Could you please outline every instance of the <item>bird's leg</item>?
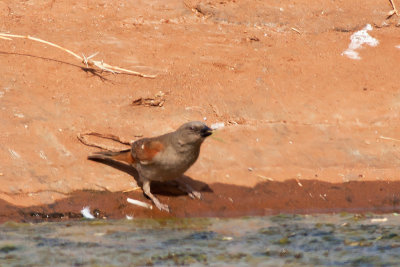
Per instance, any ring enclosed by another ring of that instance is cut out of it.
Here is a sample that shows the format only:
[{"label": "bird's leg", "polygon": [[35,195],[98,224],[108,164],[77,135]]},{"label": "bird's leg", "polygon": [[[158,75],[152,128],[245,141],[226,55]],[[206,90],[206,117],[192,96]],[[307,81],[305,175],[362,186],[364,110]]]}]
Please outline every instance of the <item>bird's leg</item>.
[{"label": "bird's leg", "polygon": [[163,210],[169,212],[169,208],[168,205],[164,204],[163,204],[151,193],[150,188],[150,181],[146,179],[140,179],[143,181],[143,185],[142,187],[145,194],[146,195],[149,197],[156,206],[158,209]]},{"label": "bird's leg", "polygon": [[181,182],[179,182],[179,184],[178,188],[184,192],[186,192],[192,199],[197,198],[197,199],[201,199],[201,197],[202,197],[200,192],[194,190],[189,184]]}]

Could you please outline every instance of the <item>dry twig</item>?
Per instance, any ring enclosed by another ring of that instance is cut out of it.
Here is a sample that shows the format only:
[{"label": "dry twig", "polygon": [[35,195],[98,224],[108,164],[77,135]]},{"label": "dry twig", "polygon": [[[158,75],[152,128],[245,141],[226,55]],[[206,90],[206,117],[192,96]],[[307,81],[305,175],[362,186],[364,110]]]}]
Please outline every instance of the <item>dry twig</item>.
[{"label": "dry twig", "polygon": [[145,98],[141,97],[137,99],[132,102],[132,105],[137,105],[137,106],[141,105],[149,107],[149,106],[158,107],[162,107],[164,104],[166,99],[165,98],[165,92],[164,94],[161,90],[159,93],[155,94],[155,96],[153,97],[149,97]]},{"label": "dry twig", "polygon": [[147,203],[137,200],[129,198],[127,198],[127,202],[131,204],[132,204],[146,208],[151,209],[153,208],[153,206]]},{"label": "dry twig", "polygon": [[124,193],[135,191],[141,189],[139,186],[138,186],[128,189],[121,191]]},{"label": "dry twig", "polygon": [[399,13],[395,5],[393,0],[389,0],[390,3],[392,7],[392,10],[388,12],[387,17],[388,18],[392,17],[394,14],[398,16],[399,16]]},{"label": "dry twig", "polygon": [[292,30],[298,33],[299,34],[301,34],[300,30],[297,29],[293,27],[291,27],[291,31]]},{"label": "dry twig", "polygon": [[393,141],[400,142],[400,140],[395,138],[382,136],[379,136],[380,139],[389,140]]},{"label": "dry twig", "polygon": [[88,57],[84,55],[82,57],[75,53],[70,50],[53,43],[34,37],[27,35],[17,35],[4,33],[0,33],[0,39],[11,40],[14,38],[19,38],[32,40],[52,46],[62,50],[68,53],[76,58],[81,61],[81,63],[85,64],[86,68],[91,68],[96,70],[95,67],[96,67],[102,71],[105,71],[113,73],[125,73],[135,75],[146,78],[154,78],[157,76],[155,75],[144,74],[139,72],[126,69],[115,66],[110,65],[102,61],[93,60],[92,58],[98,54],[98,52]]},{"label": "dry twig", "polygon": [[82,133],[78,133],[77,137],[79,141],[83,143],[85,145],[99,148],[104,149],[110,151],[120,151],[120,149],[112,148],[93,142],[89,142],[85,137],[85,136],[89,135],[112,140],[120,143],[126,145],[130,146],[132,143],[132,141],[121,140],[119,137],[111,134],[102,134],[95,132],[87,132],[87,133],[80,134]]}]

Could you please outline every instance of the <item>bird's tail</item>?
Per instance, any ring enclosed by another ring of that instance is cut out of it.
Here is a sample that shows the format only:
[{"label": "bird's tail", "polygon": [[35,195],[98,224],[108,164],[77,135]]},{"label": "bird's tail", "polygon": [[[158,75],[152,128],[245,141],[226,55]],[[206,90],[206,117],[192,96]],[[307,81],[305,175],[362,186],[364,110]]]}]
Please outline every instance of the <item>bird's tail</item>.
[{"label": "bird's tail", "polygon": [[133,164],[134,160],[131,153],[131,149],[127,149],[120,151],[116,152],[106,151],[101,151],[95,152],[89,155],[87,159],[96,160],[113,160],[122,161],[129,164]]}]

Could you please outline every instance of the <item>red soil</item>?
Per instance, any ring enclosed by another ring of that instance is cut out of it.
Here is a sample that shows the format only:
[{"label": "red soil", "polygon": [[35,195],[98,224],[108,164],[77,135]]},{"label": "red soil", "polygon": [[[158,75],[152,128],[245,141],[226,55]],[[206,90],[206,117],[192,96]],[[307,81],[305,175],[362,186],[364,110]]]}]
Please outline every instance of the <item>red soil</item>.
[{"label": "red soil", "polygon": [[[397,211],[400,188],[399,125],[400,91],[399,85],[400,39],[398,17],[385,18],[391,7],[388,1],[307,1],[228,1],[174,0],[170,1],[52,0],[0,1],[0,32],[35,36],[55,43],[81,54],[101,53],[94,58],[110,64],[158,76],[152,79],[130,75],[84,72],[81,63],[61,50],[25,39],[0,40],[0,200],[1,220],[31,220],[30,212],[74,214],[87,205],[98,209],[109,218],[120,218],[128,214],[140,217],[187,216],[235,216],[284,212],[376,211],[381,212]],[[172,130],[188,120],[205,120],[209,124],[223,121],[226,126],[204,144],[199,160],[187,173],[193,181],[209,186],[212,192],[204,192],[204,200],[193,200],[181,195],[160,196],[173,210],[171,215],[132,206],[125,201],[127,196],[147,201],[140,192],[120,193],[137,185],[129,173],[100,163],[88,161],[85,156],[96,149],[85,146],[76,139],[77,134],[89,131],[114,134],[126,139],[158,135]],[[374,27],[370,34],[380,42],[376,47],[365,46],[359,50],[361,60],[352,60],[341,54],[349,45],[351,35],[368,23]],[[132,105],[133,101],[140,98],[154,97],[161,90],[164,94],[162,107]],[[302,188],[293,179],[301,180]]]}]

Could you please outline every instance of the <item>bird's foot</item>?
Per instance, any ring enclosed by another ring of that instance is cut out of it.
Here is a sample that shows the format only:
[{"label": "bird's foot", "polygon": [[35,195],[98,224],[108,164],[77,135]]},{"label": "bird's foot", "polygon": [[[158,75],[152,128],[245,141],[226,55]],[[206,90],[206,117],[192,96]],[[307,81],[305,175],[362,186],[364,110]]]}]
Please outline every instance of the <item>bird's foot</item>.
[{"label": "bird's foot", "polygon": [[148,196],[156,206],[159,210],[163,211],[170,212],[168,205],[164,204],[163,204],[151,193],[150,188],[150,181],[148,180],[143,180],[143,190],[144,194]]},{"label": "bird's foot", "polygon": [[201,199],[202,197],[201,193],[197,191],[190,191],[192,192],[188,192],[189,197],[191,197],[193,199],[198,198],[196,199]]},{"label": "bird's foot", "polygon": [[159,199],[155,199],[155,201],[153,198],[153,202],[159,210],[163,211],[170,212],[169,206],[165,204],[163,204],[159,201],[157,200]]},{"label": "bird's foot", "polygon": [[179,185],[179,189],[188,194],[190,198],[195,199],[195,198],[200,199],[202,198],[202,196],[200,192],[196,191],[189,185],[185,183],[180,183]]}]

